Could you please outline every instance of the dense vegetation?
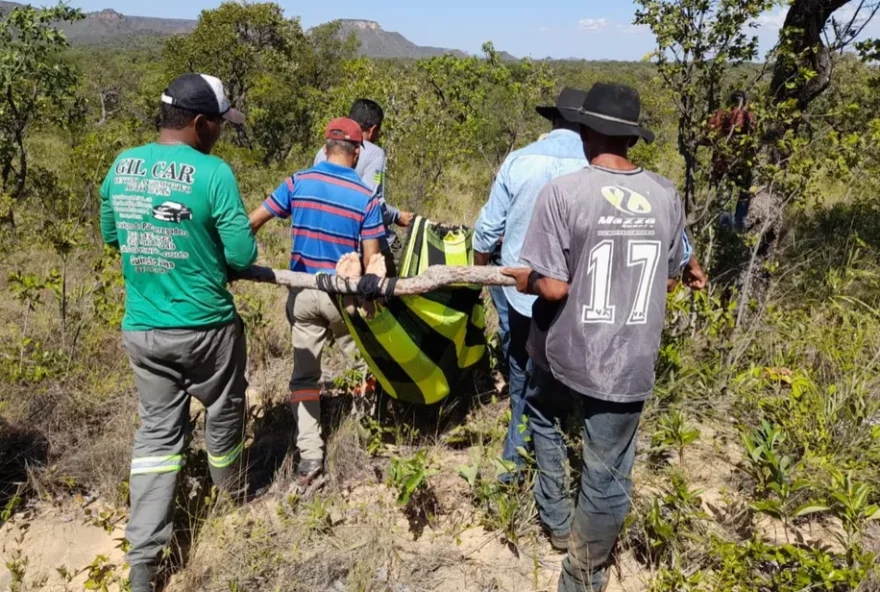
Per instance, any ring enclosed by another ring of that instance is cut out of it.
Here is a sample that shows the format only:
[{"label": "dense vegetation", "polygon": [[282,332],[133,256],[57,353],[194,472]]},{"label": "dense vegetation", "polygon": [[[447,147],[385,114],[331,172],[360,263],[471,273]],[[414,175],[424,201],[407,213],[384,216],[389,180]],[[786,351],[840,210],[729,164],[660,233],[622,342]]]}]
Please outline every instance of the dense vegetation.
[{"label": "dense vegetation", "polygon": [[[203,14],[193,35],[171,38],[160,49],[70,49],[51,23],[79,17],[73,9],[19,9],[0,19],[0,340],[0,489],[4,521],[25,520],[28,505],[100,497],[109,509],[92,519],[111,530],[123,519],[136,398],[119,336],[124,297],[117,256],[99,241],[97,188],[119,150],[154,138],[161,91],[171,78],[192,68],[220,76],[249,120],[244,129],[229,129],[217,153],[233,165],[249,208],[288,174],[311,163],[323,124],[359,97],[372,97],[387,109],[388,201],[438,220],[471,224],[487,196],[494,172],[509,152],[548,131],[533,106],[551,102],[562,85],[587,88],[596,81],[619,81],[640,89],[646,122],[659,141],[635,149],[636,161],[675,180],[688,200],[691,227],[714,284],[707,293],[675,292],[662,348],[657,393],[643,425],[636,506],[619,553],[625,590],[876,590],[880,491],[880,85],[876,43],[860,43],[861,55],[842,51],[854,41],[852,31],[841,29],[830,47],[804,46],[793,27],[765,66],[746,25],[773,2],[640,0],[639,22],[651,27],[659,41],[654,63],[503,62],[488,43],[481,58],[442,57],[404,62],[357,59],[354,41],[341,39],[332,23],[307,34],[275,4],[227,4]],[[269,501],[235,510],[205,489],[205,453],[196,433],[181,497],[181,543],[170,560],[182,590],[449,589],[449,570],[472,560],[466,534],[478,527],[498,536],[504,556],[522,558],[514,571],[475,566],[460,589],[546,589],[558,564],[538,535],[530,491],[500,487],[494,479],[507,418],[487,367],[438,410],[393,409],[383,423],[352,419],[348,397],[333,398],[328,416],[331,485],[309,500],[283,495],[291,475],[285,458],[292,424],[284,403],[290,354],[282,295],[273,287],[239,284],[233,288],[247,325],[254,390],[252,461],[276,479]],[[717,222],[736,200],[729,182],[710,183],[711,155],[718,150],[750,155],[755,198],[746,233],[732,233]],[[731,146],[710,135],[705,122],[734,87],[749,90],[759,132]],[[7,545],[7,562],[17,590],[41,588],[21,550]],[[287,236],[280,226],[261,238],[261,263],[284,266]],[[123,572],[99,557],[86,574],[98,590]],[[346,376],[339,375],[335,389],[345,391]],[[427,528],[434,538],[417,541]]]}]

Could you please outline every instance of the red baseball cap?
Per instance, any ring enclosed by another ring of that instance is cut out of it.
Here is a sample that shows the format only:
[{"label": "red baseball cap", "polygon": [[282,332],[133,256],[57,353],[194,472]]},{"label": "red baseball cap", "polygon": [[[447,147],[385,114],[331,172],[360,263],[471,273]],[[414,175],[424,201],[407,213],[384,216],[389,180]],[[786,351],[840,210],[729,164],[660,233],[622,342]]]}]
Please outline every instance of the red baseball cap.
[{"label": "red baseball cap", "polygon": [[352,119],[343,117],[332,120],[328,125],[325,134],[325,139],[332,140],[348,141],[359,145],[363,145],[363,133],[359,124]]}]

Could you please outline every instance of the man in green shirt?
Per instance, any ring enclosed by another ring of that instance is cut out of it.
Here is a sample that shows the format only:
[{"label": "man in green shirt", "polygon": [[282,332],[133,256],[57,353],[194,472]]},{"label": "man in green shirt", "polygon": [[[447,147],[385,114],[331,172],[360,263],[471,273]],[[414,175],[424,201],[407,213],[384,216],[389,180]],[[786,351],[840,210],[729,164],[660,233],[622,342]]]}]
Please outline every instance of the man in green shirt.
[{"label": "man in green shirt", "polygon": [[157,142],[123,152],[114,162],[101,189],[101,229],[106,243],[120,249],[126,289],[126,311],[123,322],[123,344],[129,355],[139,395],[140,426],[135,439],[130,481],[131,516],[126,535],[131,545],[128,556],[132,592],[152,592],[160,556],[171,538],[174,496],[189,427],[190,397],[198,399],[207,408],[206,437],[212,480],[221,488],[236,494],[241,489],[240,470],[245,431],[246,347],[243,326],[227,287],[229,270],[244,270],[256,260],[257,248],[232,170],[223,160],[209,155],[221,134],[224,122],[243,123],[243,115],[230,107],[221,82],[212,76],[189,74],[177,78],[162,95],[162,128]]}]

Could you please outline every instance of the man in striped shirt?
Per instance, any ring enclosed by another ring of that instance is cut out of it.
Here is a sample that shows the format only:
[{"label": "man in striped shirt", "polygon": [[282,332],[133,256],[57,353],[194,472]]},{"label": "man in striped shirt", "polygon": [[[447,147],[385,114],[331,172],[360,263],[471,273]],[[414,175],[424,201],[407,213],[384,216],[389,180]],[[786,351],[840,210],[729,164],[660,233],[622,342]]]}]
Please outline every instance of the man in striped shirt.
[{"label": "man in striped shirt", "polygon": [[[334,274],[339,261],[348,254],[361,252],[364,265],[380,252],[380,241],[385,238],[381,203],[372,190],[363,183],[355,170],[363,144],[362,128],[351,119],[339,118],[329,123],[325,135],[326,161],[290,177],[249,217],[255,233],[272,218],[290,219],[292,242],[290,269],[295,272]],[[301,485],[306,486],[322,473],[323,466],[323,441],[320,428],[320,398],[321,354],[331,334],[358,368],[364,368],[362,362],[355,362],[356,347],[337,308],[329,295],[321,291],[292,289],[288,297],[287,314],[292,327],[294,366],[290,383],[291,401],[297,420],[297,445],[301,454],[296,476]]]}]

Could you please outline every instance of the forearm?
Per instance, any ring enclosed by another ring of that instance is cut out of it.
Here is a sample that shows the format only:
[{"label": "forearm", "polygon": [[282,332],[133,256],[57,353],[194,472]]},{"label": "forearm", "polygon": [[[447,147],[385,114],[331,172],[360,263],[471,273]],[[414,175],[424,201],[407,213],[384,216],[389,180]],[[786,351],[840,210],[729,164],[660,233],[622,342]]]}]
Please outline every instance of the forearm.
[{"label": "forearm", "polygon": [[373,239],[363,241],[363,267],[366,269],[372,259],[377,255],[381,255],[381,245],[379,240]]},{"label": "forearm", "polygon": [[401,215],[401,211],[397,208],[386,203],[383,203],[383,220],[386,227],[398,224]]},{"label": "forearm", "polygon": [[269,222],[274,216],[263,206],[260,206],[249,215],[249,220],[252,234],[255,236],[263,226]]},{"label": "forearm", "polygon": [[558,302],[567,298],[569,291],[569,287],[568,283],[550,278],[542,277],[534,283],[534,293],[541,299],[552,302]]},{"label": "forearm", "polygon": [[474,254],[474,266],[485,266],[489,265],[491,257],[491,253],[486,253],[475,251]]}]

